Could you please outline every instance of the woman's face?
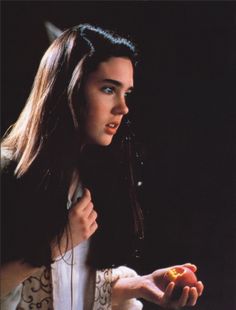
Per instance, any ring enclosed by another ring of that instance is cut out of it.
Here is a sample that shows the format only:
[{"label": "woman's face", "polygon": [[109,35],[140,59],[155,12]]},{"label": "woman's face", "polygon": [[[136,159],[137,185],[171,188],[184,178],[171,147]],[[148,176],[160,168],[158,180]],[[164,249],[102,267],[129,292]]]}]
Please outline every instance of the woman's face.
[{"label": "woman's face", "polygon": [[132,91],[133,85],[133,66],[131,62],[128,58],[118,57],[110,57],[107,61],[101,62],[94,72],[90,73],[84,85],[84,93],[86,105],[85,112],[85,137],[86,135],[85,143],[92,143],[106,146],[110,144],[114,135],[117,131],[124,115],[128,113],[128,108],[126,104],[126,96]]}]

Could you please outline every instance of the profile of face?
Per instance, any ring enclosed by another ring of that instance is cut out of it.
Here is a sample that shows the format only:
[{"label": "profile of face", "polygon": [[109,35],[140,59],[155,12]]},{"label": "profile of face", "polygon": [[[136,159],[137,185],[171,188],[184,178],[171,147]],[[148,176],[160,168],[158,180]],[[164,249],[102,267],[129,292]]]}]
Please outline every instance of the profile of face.
[{"label": "profile of face", "polygon": [[88,75],[84,85],[85,111],[84,127],[85,137],[85,143],[106,146],[110,144],[114,135],[116,134],[123,117],[129,111],[126,100],[127,95],[133,90],[133,67],[132,63],[128,58],[120,57],[112,57],[107,60],[99,64],[96,70]]}]

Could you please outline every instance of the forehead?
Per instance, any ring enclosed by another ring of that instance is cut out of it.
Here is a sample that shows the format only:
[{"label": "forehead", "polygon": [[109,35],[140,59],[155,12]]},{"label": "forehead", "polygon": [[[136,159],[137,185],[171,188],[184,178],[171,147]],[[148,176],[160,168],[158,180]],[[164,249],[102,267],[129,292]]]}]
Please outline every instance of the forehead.
[{"label": "forehead", "polygon": [[125,86],[129,87],[133,86],[133,67],[132,63],[128,58],[120,57],[112,57],[107,60],[103,62],[100,63],[95,71],[90,74],[88,78],[98,82],[106,79],[110,79],[115,80],[121,82]]}]

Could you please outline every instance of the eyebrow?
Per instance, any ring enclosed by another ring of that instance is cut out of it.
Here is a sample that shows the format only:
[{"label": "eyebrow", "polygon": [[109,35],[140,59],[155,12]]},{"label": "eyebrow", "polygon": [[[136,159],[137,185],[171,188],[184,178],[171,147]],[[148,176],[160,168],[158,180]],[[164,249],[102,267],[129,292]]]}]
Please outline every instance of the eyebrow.
[{"label": "eyebrow", "polygon": [[[111,79],[103,79],[103,82],[107,82],[112,84],[118,87],[122,87],[124,85],[119,81]],[[135,88],[132,86],[128,88],[128,90],[132,90]]]}]

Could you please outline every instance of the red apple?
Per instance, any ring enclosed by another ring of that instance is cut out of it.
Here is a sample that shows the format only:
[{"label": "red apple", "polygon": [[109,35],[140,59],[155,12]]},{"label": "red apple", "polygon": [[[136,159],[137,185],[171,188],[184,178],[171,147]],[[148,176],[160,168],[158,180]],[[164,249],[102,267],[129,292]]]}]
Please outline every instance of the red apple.
[{"label": "red apple", "polygon": [[178,287],[191,286],[189,287],[195,286],[196,282],[197,282],[197,278],[195,274],[192,270],[187,267],[182,266],[178,266],[170,269],[165,273],[164,277],[167,281],[168,283],[170,282],[174,282]]}]

